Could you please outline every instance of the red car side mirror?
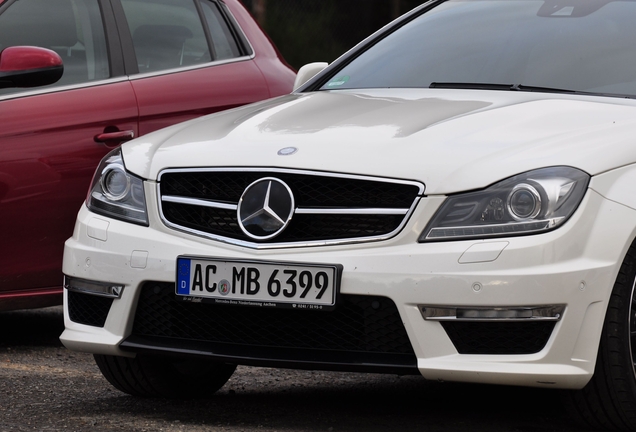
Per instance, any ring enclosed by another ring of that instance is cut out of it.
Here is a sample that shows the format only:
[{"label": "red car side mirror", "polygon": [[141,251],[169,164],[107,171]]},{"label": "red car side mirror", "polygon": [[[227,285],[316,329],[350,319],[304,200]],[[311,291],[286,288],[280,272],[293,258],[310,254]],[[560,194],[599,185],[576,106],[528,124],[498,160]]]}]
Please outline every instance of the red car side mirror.
[{"label": "red car side mirror", "polygon": [[23,88],[43,86],[57,82],[62,77],[64,70],[62,59],[58,54],[51,50],[39,47],[25,46],[12,46],[4,49],[0,54],[0,88],[18,87]]}]

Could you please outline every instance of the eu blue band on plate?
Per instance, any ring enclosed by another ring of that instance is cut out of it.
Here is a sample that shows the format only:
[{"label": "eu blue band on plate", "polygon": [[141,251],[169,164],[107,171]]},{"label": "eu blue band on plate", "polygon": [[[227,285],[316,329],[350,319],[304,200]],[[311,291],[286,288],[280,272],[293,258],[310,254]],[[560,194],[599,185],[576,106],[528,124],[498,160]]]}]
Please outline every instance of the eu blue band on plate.
[{"label": "eu blue band on plate", "polygon": [[177,294],[184,295],[190,295],[190,259],[179,258],[177,262],[178,273],[177,276]]}]

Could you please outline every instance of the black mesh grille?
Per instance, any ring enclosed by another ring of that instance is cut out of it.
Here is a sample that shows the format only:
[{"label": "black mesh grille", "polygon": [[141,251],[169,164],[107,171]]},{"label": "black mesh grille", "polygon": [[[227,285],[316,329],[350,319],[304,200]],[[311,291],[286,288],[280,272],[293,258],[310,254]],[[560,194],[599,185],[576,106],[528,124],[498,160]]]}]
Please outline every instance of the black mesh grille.
[{"label": "black mesh grille", "polygon": [[223,236],[242,239],[246,237],[238,226],[236,212],[237,211],[205,207],[203,207],[167,202],[162,203],[164,216],[171,222],[181,226],[194,229],[205,232]]},{"label": "black mesh grille", "polygon": [[544,348],[554,329],[555,322],[441,322],[444,328],[460,354],[530,354],[538,352]]},{"label": "black mesh grille", "polygon": [[132,336],[169,338],[181,347],[184,341],[203,341],[225,344],[302,350],[306,354],[312,352],[341,351],[372,354],[393,354],[406,355],[415,366],[415,356],[395,304],[389,298],[381,297],[341,295],[336,310],[327,312],[321,311],[232,306],[184,302],[175,299],[173,284],[159,283],[147,283],[142,288],[133,327]]},{"label": "black mesh grille", "polygon": [[306,207],[376,207],[383,208],[410,207],[418,192],[418,186],[367,180],[271,172],[186,172],[184,173],[166,173],[161,176],[161,195],[173,195],[236,203],[248,185],[263,177],[276,177],[289,185],[299,206]]},{"label": "black mesh grille", "polygon": [[[367,180],[287,173],[256,172],[181,172],[163,174],[161,178],[161,195],[210,200],[218,203],[237,204],[245,189],[253,182],[264,177],[275,177],[285,182],[293,192],[297,207],[305,209],[343,208],[348,209],[370,208],[389,209],[410,209],[419,192],[419,187],[415,185]],[[404,220],[404,215],[364,214],[297,214],[282,234],[267,242],[293,242],[348,239],[379,236],[390,233],[397,229]],[[215,235],[241,240],[254,241],[245,235],[239,227],[235,210],[222,209],[170,202],[162,202],[163,215],[168,221],[179,226]]]},{"label": "black mesh grille", "polygon": [[72,291],[68,291],[68,310],[71,321],[82,324],[98,327],[103,327],[113,301],[113,298],[102,297],[93,295],[80,293]]}]

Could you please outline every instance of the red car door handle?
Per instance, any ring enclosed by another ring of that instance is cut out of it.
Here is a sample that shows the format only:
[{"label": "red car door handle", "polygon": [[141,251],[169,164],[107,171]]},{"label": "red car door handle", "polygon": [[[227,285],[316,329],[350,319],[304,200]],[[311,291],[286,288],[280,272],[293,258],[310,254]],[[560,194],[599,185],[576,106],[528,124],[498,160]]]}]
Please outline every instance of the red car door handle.
[{"label": "red car door handle", "polygon": [[115,142],[119,142],[128,141],[134,138],[134,131],[130,130],[126,130],[124,131],[106,132],[99,134],[94,137],[95,142],[108,144],[112,144]]}]

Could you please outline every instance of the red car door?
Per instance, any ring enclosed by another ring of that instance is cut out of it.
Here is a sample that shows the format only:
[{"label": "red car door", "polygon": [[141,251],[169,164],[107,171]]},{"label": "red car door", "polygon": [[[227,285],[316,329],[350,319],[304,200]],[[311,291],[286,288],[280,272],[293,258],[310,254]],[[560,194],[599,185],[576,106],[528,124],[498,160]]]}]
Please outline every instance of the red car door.
[{"label": "red car door", "polygon": [[[115,21],[111,13],[96,0],[23,0],[9,1],[0,8],[0,51],[8,46],[25,45],[39,46],[55,50],[61,56],[65,67],[64,74],[58,83],[45,88],[0,90],[0,241],[2,256],[0,263],[0,310],[35,307],[61,303],[62,281],[61,267],[64,241],[72,234],[76,214],[85,198],[91,178],[100,159],[122,140],[115,139],[122,131],[129,136],[138,132],[138,110],[132,86],[123,73],[123,62],[114,55],[108,55],[106,40],[112,46],[120,42],[103,28],[103,22]],[[115,77],[119,68],[121,77]]]}]

